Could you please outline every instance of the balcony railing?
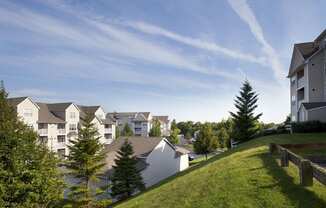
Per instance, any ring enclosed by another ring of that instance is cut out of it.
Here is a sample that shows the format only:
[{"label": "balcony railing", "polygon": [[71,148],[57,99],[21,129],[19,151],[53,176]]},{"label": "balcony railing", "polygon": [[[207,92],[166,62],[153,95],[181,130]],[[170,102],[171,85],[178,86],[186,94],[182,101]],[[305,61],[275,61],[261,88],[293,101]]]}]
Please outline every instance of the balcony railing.
[{"label": "balcony railing", "polygon": [[297,83],[298,83],[297,89],[298,88],[300,88],[305,86],[305,77],[301,77],[302,78],[299,78]]},{"label": "balcony railing", "polygon": [[112,134],[112,128],[105,128],[104,131],[105,134]]},{"label": "balcony railing", "polygon": [[66,134],[66,129],[58,129],[58,134]]},{"label": "balcony railing", "polygon": [[48,129],[39,129],[38,132],[39,135],[47,135],[48,133]]}]

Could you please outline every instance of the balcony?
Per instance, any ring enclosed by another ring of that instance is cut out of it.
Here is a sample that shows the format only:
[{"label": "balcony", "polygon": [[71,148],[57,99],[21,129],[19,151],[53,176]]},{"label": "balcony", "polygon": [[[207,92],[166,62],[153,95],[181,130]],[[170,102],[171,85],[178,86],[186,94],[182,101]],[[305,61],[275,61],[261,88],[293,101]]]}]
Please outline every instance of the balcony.
[{"label": "balcony", "polygon": [[66,129],[58,129],[58,134],[66,134]]},{"label": "balcony", "polygon": [[105,128],[104,131],[105,134],[112,134],[112,128]]},{"label": "balcony", "polygon": [[47,135],[48,133],[48,129],[39,129],[38,132],[39,135]]},{"label": "balcony", "polygon": [[297,87],[299,89],[303,87],[305,87],[305,77],[301,77],[300,79],[299,77],[297,84],[298,84]]}]

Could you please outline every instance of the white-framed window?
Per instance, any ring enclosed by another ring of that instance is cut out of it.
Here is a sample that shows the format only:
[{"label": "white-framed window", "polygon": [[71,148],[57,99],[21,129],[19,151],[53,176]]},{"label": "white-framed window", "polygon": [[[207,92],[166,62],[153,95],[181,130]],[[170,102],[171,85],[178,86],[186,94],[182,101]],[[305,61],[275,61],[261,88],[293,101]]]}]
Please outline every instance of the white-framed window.
[{"label": "white-framed window", "polygon": [[77,129],[77,125],[75,124],[69,124],[69,130],[72,131],[76,131]]},{"label": "white-framed window", "polygon": [[31,108],[25,108],[27,109],[23,109],[23,113],[24,117],[32,117],[33,116],[33,112]]},{"label": "white-framed window", "polygon": [[76,113],[74,112],[70,112],[70,119],[75,119],[76,117]]},{"label": "white-framed window", "polygon": [[57,142],[59,143],[63,143],[67,140],[65,140],[65,135],[58,135],[57,138]]},{"label": "white-framed window", "polygon": [[296,96],[294,95],[291,96],[291,100],[292,102],[296,101]]},{"label": "white-framed window", "polygon": [[65,157],[65,149],[64,148],[62,149],[58,149],[57,152],[59,158],[64,159]]},{"label": "white-framed window", "polygon": [[292,117],[292,121],[296,121],[296,116],[294,114]]}]

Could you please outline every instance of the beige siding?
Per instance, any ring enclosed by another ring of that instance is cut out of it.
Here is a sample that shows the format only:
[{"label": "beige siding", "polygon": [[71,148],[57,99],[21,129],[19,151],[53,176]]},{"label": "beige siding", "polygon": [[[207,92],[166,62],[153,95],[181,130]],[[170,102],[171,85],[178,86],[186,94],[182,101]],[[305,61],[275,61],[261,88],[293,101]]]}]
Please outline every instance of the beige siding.
[{"label": "beige siding", "polygon": [[38,130],[38,123],[37,125],[38,118],[38,114],[39,110],[37,106],[28,98],[27,97],[24,101],[17,105],[17,114],[20,119],[25,123],[30,126],[36,131]]}]

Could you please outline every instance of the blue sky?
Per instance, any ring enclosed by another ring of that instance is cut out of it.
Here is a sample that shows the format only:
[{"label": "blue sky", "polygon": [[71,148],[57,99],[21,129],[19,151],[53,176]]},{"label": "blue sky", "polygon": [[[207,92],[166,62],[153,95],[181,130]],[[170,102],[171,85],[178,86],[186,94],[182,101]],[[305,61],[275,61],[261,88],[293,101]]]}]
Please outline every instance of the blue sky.
[{"label": "blue sky", "polygon": [[247,78],[259,94],[259,111],[263,112],[262,120],[266,122],[279,122],[284,120],[289,111],[289,91],[286,76],[291,56],[293,43],[313,40],[325,27],[326,14],[324,10],[326,2],[321,0],[307,1],[289,0],[285,1],[253,0],[204,0],[168,0],[136,1],[114,0],[79,1],[75,0],[63,1],[45,0],[17,1],[1,0],[0,5],[0,76],[11,96],[30,96],[38,101],[54,102],[69,101],[91,105],[100,104],[108,111],[150,111],[157,115],[166,114],[178,120],[215,121],[228,117],[233,108],[233,100],[243,80]]}]

